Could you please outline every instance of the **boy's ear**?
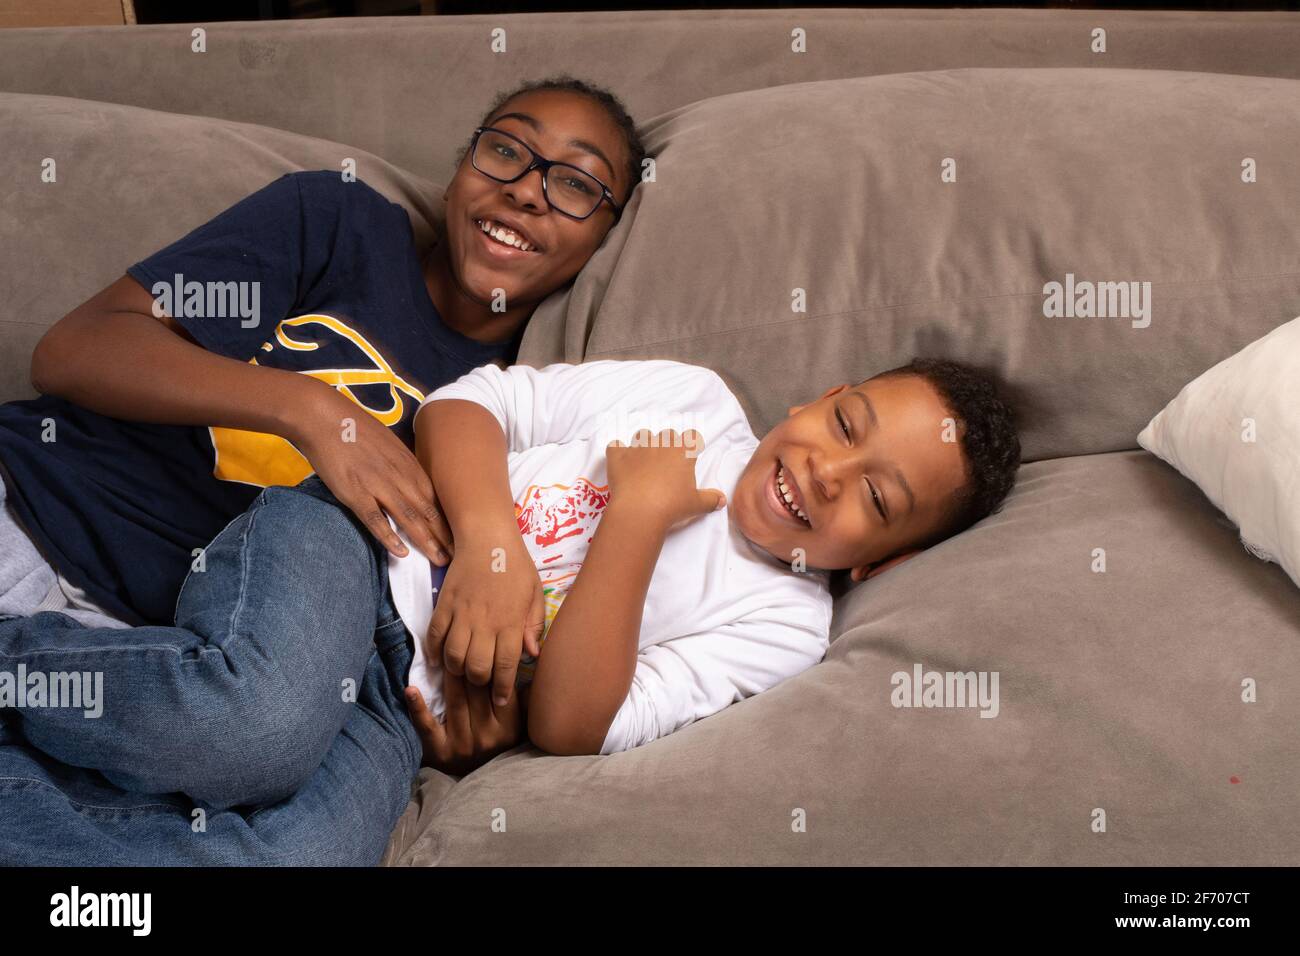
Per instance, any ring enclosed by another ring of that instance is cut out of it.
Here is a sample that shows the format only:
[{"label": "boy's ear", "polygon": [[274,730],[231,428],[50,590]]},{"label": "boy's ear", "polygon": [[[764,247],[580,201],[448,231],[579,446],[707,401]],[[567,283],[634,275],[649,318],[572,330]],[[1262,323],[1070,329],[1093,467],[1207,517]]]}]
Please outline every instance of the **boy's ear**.
[{"label": "boy's ear", "polygon": [[921,553],[925,549],[915,549],[900,553],[890,558],[875,564],[860,566],[851,570],[851,578],[854,583],[874,577],[903,562]]}]

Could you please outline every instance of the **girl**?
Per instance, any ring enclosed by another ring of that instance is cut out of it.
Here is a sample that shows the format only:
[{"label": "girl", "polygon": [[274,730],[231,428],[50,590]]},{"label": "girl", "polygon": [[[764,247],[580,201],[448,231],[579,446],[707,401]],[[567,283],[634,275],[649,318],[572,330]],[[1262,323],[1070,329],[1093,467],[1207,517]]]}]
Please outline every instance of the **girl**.
[{"label": "girl", "polygon": [[[78,674],[79,706],[7,705],[0,744],[0,862],[375,862],[403,805],[422,747],[401,702],[410,646],[386,593],[385,552],[406,553],[395,526],[435,563],[445,564],[453,544],[429,479],[411,452],[411,420],[425,394],[485,362],[513,363],[525,323],[539,301],[574,278],[612,227],[638,179],[644,151],[626,112],[609,92],[562,77],[525,85],[500,97],[474,132],[445,195],[446,233],[427,256],[418,256],[406,213],[364,185],[325,171],[284,176],[140,264],[52,327],[33,355],[32,378],[43,398],[0,406],[0,667],[16,675]],[[483,689],[455,681],[459,710],[440,745],[463,770],[520,739],[516,705],[492,712]],[[273,715],[240,709],[252,681],[274,681],[285,707]],[[314,499],[335,500],[352,512],[312,507]],[[247,308],[220,308],[230,289]],[[202,839],[191,826],[202,812]]]}]

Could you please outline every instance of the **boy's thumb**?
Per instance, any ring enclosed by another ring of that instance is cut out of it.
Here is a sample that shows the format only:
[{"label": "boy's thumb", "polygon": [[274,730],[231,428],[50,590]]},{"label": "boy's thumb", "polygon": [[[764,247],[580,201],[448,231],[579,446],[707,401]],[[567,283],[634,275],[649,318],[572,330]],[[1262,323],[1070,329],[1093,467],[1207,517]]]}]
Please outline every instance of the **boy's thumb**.
[{"label": "boy's thumb", "polygon": [[726,496],[720,489],[706,489],[700,493],[704,504],[709,512],[720,510],[726,505]]}]

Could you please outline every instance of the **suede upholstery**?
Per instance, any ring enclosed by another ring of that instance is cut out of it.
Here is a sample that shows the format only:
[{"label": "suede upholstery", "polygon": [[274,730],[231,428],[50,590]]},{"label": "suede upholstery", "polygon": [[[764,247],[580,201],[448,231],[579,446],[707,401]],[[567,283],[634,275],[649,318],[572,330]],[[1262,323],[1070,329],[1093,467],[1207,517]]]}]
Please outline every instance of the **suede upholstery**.
[{"label": "suede upholstery", "polygon": [[[648,746],[609,757],[551,757],[521,746],[461,780],[425,769],[386,855],[391,865],[514,863],[1073,864],[1299,864],[1300,593],[1281,569],[1252,557],[1197,487],[1136,445],[1136,432],[1195,375],[1299,313],[1300,16],[1283,14],[830,10],[381,19],[210,25],[207,54],[190,53],[190,27],[0,30],[0,400],[30,396],[30,352],[46,327],[140,259],[287,170],[357,163],[360,177],[408,208],[420,242],[430,243],[454,155],[496,88],[564,69],[616,87],[641,122],[657,171],[576,283],[541,306],[524,339],[521,362],[663,357],[713,366],[733,385],[760,436],[795,402],[925,353],[962,358],[995,371],[1022,412],[1026,463],[1002,511],[875,580],[838,591],[830,652],[817,668]],[[999,672],[1001,707],[993,720],[972,709],[900,709],[891,705],[891,674],[925,670]],[[1082,280],[1151,282],[1152,321],[1044,317],[1042,285],[1070,273]],[[506,28],[509,54],[490,54],[492,28]],[[1089,52],[1092,27],[1107,29],[1108,53]],[[793,28],[807,30],[808,53],[790,52]],[[58,183],[40,181],[43,158],[57,159]],[[940,162],[956,159],[957,182],[940,182]],[[1243,158],[1257,161],[1258,182],[1241,181]],[[792,289],[806,290],[807,312],[791,312]],[[1241,702],[1245,679],[1258,682],[1258,703]]]}]

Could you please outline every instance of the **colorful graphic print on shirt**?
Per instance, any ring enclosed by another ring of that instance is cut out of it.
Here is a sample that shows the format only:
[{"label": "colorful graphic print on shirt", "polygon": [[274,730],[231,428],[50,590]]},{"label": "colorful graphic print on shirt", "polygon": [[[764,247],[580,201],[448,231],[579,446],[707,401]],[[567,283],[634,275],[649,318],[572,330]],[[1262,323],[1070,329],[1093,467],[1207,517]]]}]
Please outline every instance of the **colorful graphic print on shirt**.
[{"label": "colorful graphic print on shirt", "polygon": [[[579,477],[572,486],[561,484],[542,486],[530,485],[515,505],[516,520],[520,532],[539,572],[545,601],[545,623],[540,642],[544,641],[564,599],[580,569],[600,518],[609,501],[609,485],[597,485],[585,477]],[[522,682],[532,681],[535,671],[536,659],[526,653],[522,657],[518,673]]]}]

